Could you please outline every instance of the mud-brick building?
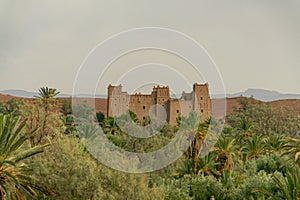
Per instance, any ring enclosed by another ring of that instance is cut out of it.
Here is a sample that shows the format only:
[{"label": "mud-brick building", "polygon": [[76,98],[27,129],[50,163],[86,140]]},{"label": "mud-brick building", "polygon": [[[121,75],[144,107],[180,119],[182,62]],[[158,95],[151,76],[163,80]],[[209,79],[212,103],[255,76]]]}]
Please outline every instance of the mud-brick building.
[{"label": "mud-brick building", "polygon": [[129,110],[133,111],[141,122],[145,117],[149,115],[149,111],[152,106],[158,104],[165,108],[167,117],[167,121],[171,124],[176,123],[176,119],[179,115],[186,116],[192,111],[198,112],[200,115],[202,121],[210,117],[212,112],[211,101],[209,93],[208,84],[200,84],[194,83],[192,92],[188,93],[183,92],[181,98],[178,99],[170,97],[169,87],[165,86],[154,86],[152,90],[151,94],[143,94],[139,93],[133,94],[129,94],[126,92],[122,91],[122,85],[116,86],[108,85],[107,112],[107,116],[118,117],[125,113]]}]

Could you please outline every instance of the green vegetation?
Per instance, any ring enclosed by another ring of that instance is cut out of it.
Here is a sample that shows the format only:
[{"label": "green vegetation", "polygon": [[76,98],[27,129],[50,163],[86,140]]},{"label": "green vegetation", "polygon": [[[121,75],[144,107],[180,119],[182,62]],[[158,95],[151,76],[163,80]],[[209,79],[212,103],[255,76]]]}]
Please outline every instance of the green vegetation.
[{"label": "green vegetation", "polygon": [[[167,124],[151,138],[144,139],[132,137],[121,130],[118,126],[115,119],[111,117],[105,118],[103,114],[99,113],[95,116],[108,139],[114,144],[126,150],[134,152],[150,152],[161,148],[170,142],[180,126],[185,128],[185,133],[191,140],[188,150],[175,162],[163,169],[154,172],[142,174],[130,174],[117,171],[104,166],[91,156],[81,141],[80,137],[91,138],[94,130],[87,126],[78,133],[73,118],[70,99],[59,103],[55,97],[58,93],[54,88],[41,88],[39,96],[32,101],[20,100],[12,100],[5,104],[0,103],[0,199],[171,199],[294,199],[300,199],[300,142],[299,131],[300,119],[290,109],[274,110],[269,106],[255,102],[250,98],[241,98],[238,106],[226,119],[226,124],[221,135],[208,155],[201,156],[201,152],[205,145],[205,139],[210,136],[208,126],[219,122],[211,118],[199,124],[199,117],[195,112],[186,117],[178,117],[178,124],[173,126]],[[130,112],[130,116],[136,124],[141,124],[145,126],[151,122],[149,116],[142,122],[138,121],[135,114]],[[129,116],[121,116],[121,120]],[[82,110],[87,107],[82,104]]]},{"label": "green vegetation", "polygon": [[38,190],[42,191],[42,188],[39,187],[30,176],[31,172],[30,167],[23,160],[28,159],[34,155],[43,152],[45,146],[37,146],[33,148],[27,147],[25,143],[31,137],[35,135],[36,131],[34,131],[27,133],[21,133],[24,127],[26,122],[19,122],[19,118],[15,119],[11,117],[6,115],[0,114],[0,181],[0,199],[22,199],[25,197],[29,198],[37,194]]}]

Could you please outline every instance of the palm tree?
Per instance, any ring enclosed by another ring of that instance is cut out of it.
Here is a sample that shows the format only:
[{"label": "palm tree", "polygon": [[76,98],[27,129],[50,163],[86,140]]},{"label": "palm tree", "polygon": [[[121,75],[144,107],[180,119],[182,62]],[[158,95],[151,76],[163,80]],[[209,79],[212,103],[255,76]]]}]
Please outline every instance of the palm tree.
[{"label": "palm tree", "polygon": [[36,95],[36,97],[41,99],[45,101],[48,100],[48,101],[52,99],[61,92],[56,91],[58,90],[54,88],[42,87],[39,89],[39,93],[37,97]]},{"label": "palm tree", "polygon": [[294,159],[295,162],[298,163],[300,159],[300,139],[292,138],[288,138],[290,137],[286,138],[287,140],[287,144],[284,145],[284,148],[288,150],[282,154],[287,154],[291,155]]},{"label": "palm tree", "polygon": [[264,153],[264,148],[265,146],[261,135],[254,134],[250,139],[249,137],[245,144],[243,148],[242,146],[242,150],[245,154],[247,159],[248,158],[256,158],[260,155]]},{"label": "palm tree", "polygon": [[33,180],[30,176],[30,167],[24,163],[24,160],[36,154],[43,152],[45,146],[37,146],[33,148],[25,149],[24,144],[29,138],[35,134],[35,131],[31,132],[26,135],[22,134],[22,131],[26,123],[24,120],[21,124],[19,118],[13,118],[9,116],[1,114],[0,117],[0,183],[0,199],[24,199],[24,197],[31,197],[35,195],[38,190],[41,190],[41,188],[33,183]]},{"label": "palm tree", "polygon": [[34,138],[31,138],[32,142],[31,140],[32,145],[35,145],[40,144],[43,138],[43,137],[47,135],[46,129],[49,115],[50,115],[49,112],[51,108],[51,106],[55,101],[54,97],[60,93],[54,88],[42,87],[39,89],[39,93],[38,96],[35,97],[40,100],[41,100],[44,111],[44,117],[42,121],[41,129],[41,133],[38,136],[36,142]]},{"label": "palm tree", "polygon": [[238,136],[237,140],[240,141],[244,141],[248,138],[252,136],[251,129],[253,125],[252,121],[245,117],[244,117],[239,120],[240,125],[239,130],[240,130],[240,134]]},{"label": "palm tree", "polygon": [[192,170],[194,174],[197,174],[197,168],[198,158],[201,150],[204,137],[204,133],[202,132],[201,131],[200,124],[200,120],[199,115],[195,112],[190,112],[189,116],[187,117],[183,117],[181,118],[180,127],[188,136],[191,140],[190,149],[190,153],[189,157],[191,158],[193,162],[192,167],[193,170]]},{"label": "palm tree", "polygon": [[222,174],[224,170],[226,171],[230,171],[234,165],[234,163],[233,159],[236,155],[238,146],[235,143],[235,139],[231,138],[232,137],[221,136],[217,142],[215,147],[214,150],[217,154],[218,155],[218,159],[220,162],[220,173]]},{"label": "palm tree", "polygon": [[[276,172],[272,175],[272,178],[275,183],[282,194],[285,200],[299,200],[300,198],[300,171],[299,167],[294,169],[287,172],[285,177],[283,177],[280,173]],[[260,189],[254,189],[253,193],[254,192],[260,192],[269,196],[276,200],[282,199],[277,197],[276,196],[268,191]]]},{"label": "palm tree", "polygon": [[218,172],[217,167],[220,163],[216,161],[216,154],[211,152],[210,153],[202,158],[199,159],[198,164],[199,173],[201,173],[205,175],[213,175],[217,177],[221,176],[220,175],[219,170]]},{"label": "palm tree", "polygon": [[182,162],[182,166],[176,170],[176,172],[173,176],[173,177],[180,178],[184,176],[184,175],[191,174],[193,173],[192,168],[192,160],[190,159],[186,159]]},{"label": "palm tree", "polygon": [[274,135],[272,135],[267,138],[266,139],[265,144],[266,142],[266,147],[269,153],[277,152],[281,152],[283,150],[287,143],[287,141],[282,135],[276,134]]},{"label": "palm tree", "polygon": [[275,173],[272,177],[276,184],[284,195],[285,199],[290,200],[299,200],[300,198],[300,172],[299,168],[295,168],[294,170],[290,171],[287,173],[285,178],[284,179],[280,179]]}]

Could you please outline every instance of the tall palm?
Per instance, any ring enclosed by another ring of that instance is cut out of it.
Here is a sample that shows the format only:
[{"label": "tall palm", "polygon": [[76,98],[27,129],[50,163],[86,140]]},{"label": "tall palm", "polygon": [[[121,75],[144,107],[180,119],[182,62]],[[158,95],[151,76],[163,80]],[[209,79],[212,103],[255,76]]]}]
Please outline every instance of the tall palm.
[{"label": "tall palm", "polygon": [[19,118],[13,118],[9,116],[0,114],[0,119],[0,183],[0,199],[24,199],[24,197],[28,197],[36,195],[37,190],[42,190],[38,186],[33,183],[33,180],[30,175],[30,167],[24,163],[24,160],[36,154],[43,152],[44,146],[37,146],[33,148],[25,149],[24,144],[31,136],[35,134],[35,131],[31,132],[26,135],[22,134],[22,131],[25,125],[26,121],[20,122]]},{"label": "tall palm", "polygon": [[55,88],[41,87],[39,90],[38,96],[35,97],[38,97],[36,98],[41,100],[44,111],[44,117],[42,121],[41,130],[41,134],[39,134],[35,142],[33,137],[32,140],[32,145],[35,145],[40,144],[43,138],[43,137],[47,135],[47,133],[46,129],[49,116],[49,111],[51,110],[51,106],[55,101],[54,97],[60,93]]},{"label": "tall palm", "polygon": [[40,98],[44,100],[50,100],[52,99],[60,93],[61,92],[56,91],[58,90],[54,88],[42,87],[39,89],[39,93],[37,97],[38,98]]},{"label": "tall palm", "polygon": [[190,112],[189,116],[187,117],[183,117],[181,118],[180,127],[181,130],[185,131],[185,132],[191,140],[190,149],[190,155],[189,155],[192,160],[192,170],[194,174],[197,174],[197,168],[198,158],[201,150],[204,137],[204,134],[199,127],[200,127],[200,120],[199,115],[195,112]]},{"label": "tall palm", "polygon": [[235,143],[235,139],[230,137],[222,136],[221,136],[217,142],[215,147],[214,150],[217,154],[218,155],[218,159],[220,162],[220,169],[221,175],[225,169],[226,172],[227,171],[231,170],[234,165],[234,160],[232,159],[236,156],[238,147]]}]

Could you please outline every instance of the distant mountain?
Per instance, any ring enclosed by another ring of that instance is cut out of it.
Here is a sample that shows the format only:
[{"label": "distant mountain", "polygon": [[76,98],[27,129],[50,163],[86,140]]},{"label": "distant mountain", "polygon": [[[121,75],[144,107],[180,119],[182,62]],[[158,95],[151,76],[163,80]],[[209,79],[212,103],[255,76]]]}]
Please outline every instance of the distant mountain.
[{"label": "distant mountain", "polygon": [[237,97],[241,96],[248,97],[252,97],[258,100],[264,101],[266,102],[278,100],[289,99],[300,99],[300,94],[285,94],[274,91],[267,90],[263,89],[248,89],[247,91],[231,94],[227,94],[226,96],[230,98],[233,97]]},{"label": "distant mountain", "polygon": [[32,98],[37,95],[38,95],[38,93],[30,92],[24,90],[16,89],[12,89],[10,90],[6,90],[0,91],[1,94],[9,95],[18,97],[27,98]]}]

